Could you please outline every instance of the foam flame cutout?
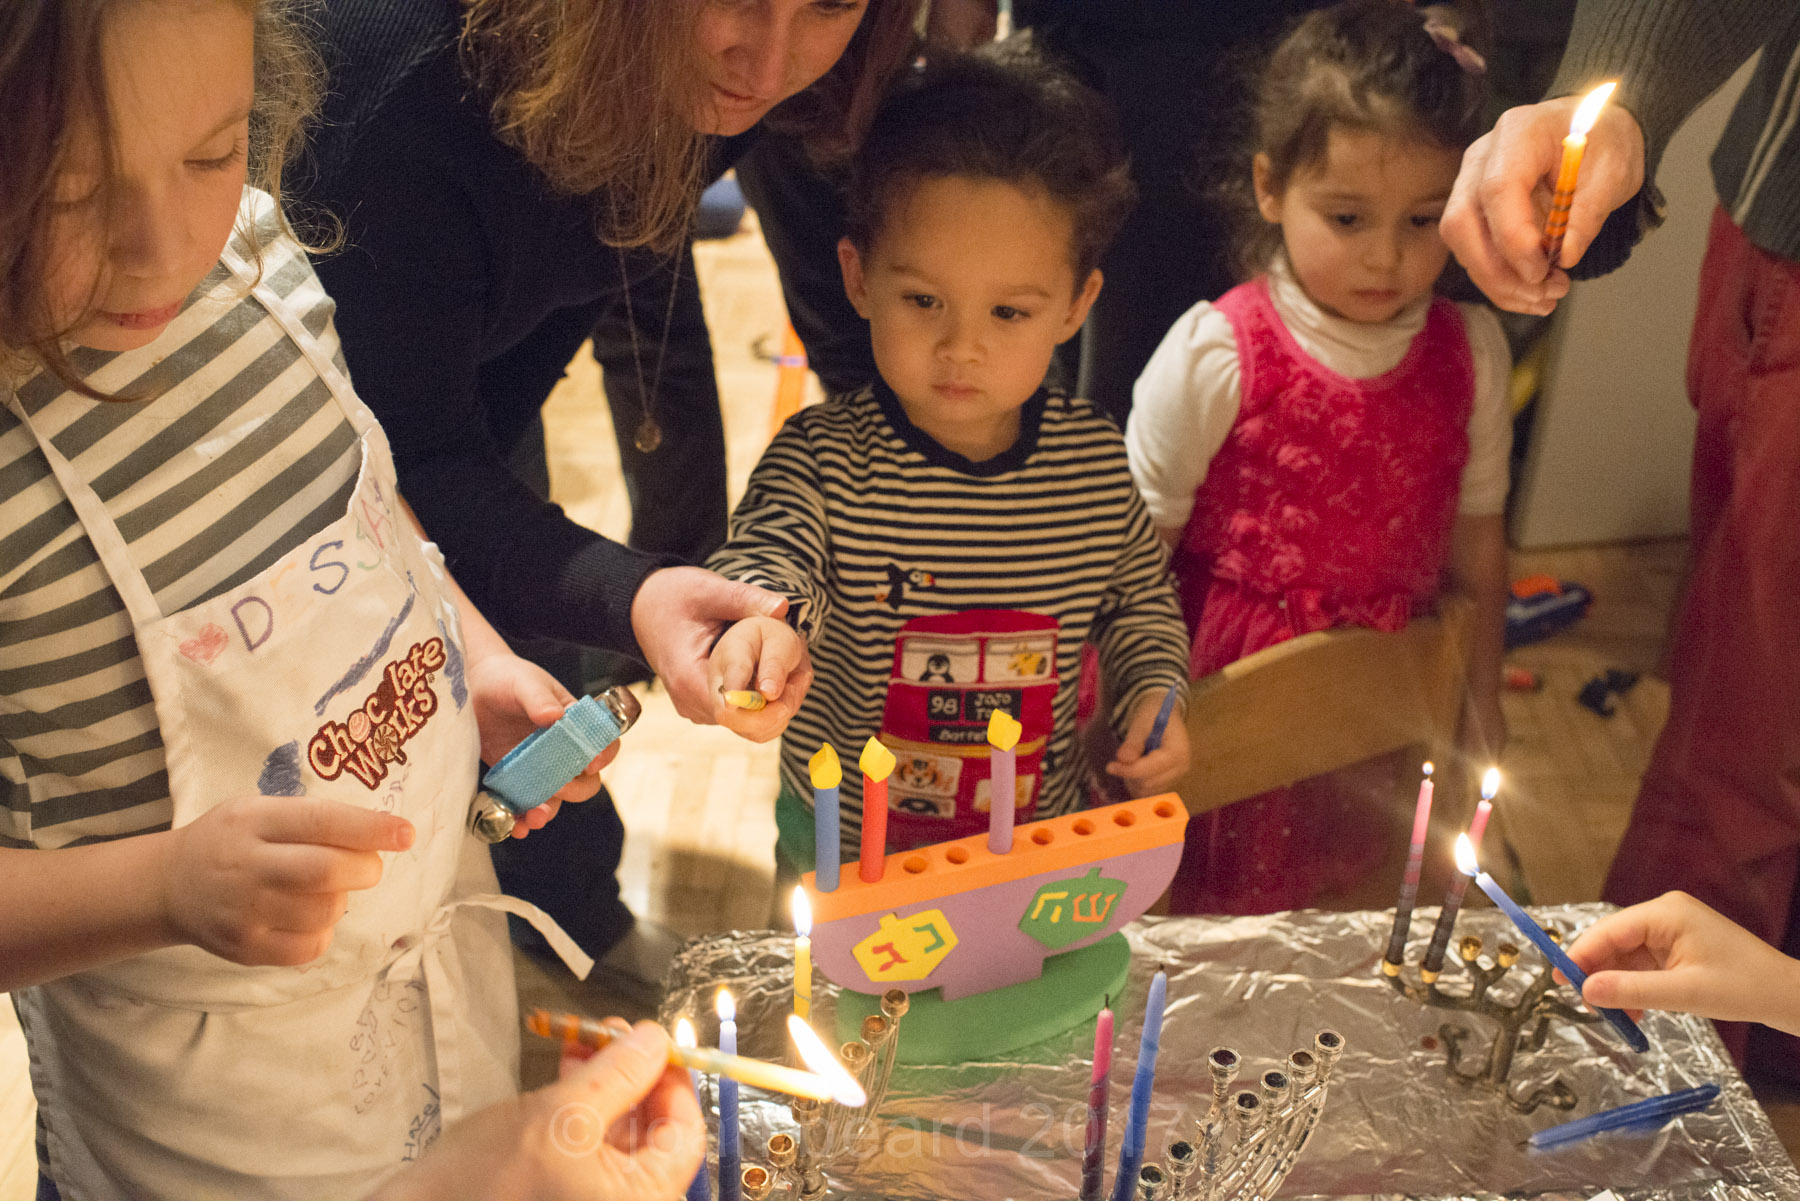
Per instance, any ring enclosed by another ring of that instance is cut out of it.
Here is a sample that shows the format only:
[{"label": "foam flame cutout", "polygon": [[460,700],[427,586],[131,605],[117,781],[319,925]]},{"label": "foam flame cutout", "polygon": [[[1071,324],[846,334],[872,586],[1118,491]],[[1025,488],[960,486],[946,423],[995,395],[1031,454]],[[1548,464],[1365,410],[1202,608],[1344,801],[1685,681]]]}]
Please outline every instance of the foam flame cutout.
[{"label": "foam flame cutout", "polygon": [[989,744],[1001,751],[1012,750],[1017,744],[1022,734],[1022,724],[1005,711],[997,709],[991,714],[986,736]]},{"label": "foam flame cutout", "polygon": [[812,785],[816,788],[834,788],[840,786],[842,779],[842,768],[841,763],[833,747],[829,744],[821,744],[820,748],[809,761],[809,775]]},{"label": "foam flame cutout", "polygon": [[875,737],[871,736],[862,751],[859,761],[860,770],[872,781],[885,781],[895,768],[897,762],[893,754]]}]

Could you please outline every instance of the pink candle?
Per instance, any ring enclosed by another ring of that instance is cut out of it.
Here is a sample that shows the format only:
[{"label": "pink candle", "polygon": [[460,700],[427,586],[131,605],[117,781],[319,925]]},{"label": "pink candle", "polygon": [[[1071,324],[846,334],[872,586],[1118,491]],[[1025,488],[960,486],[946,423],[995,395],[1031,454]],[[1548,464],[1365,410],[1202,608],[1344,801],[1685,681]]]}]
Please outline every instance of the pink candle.
[{"label": "pink candle", "polygon": [[1423,777],[1419,792],[1404,878],[1383,969],[1389,975],[1395,974],[1403,963],[1405,946],[1422,870],[1422,863],[1433,797],[1433,765],[1428,762],[1423,765]]},{"label": "pink candle", "polygon": [[1012,845],[1016,798],[1016,747],[1022,732],[1021,724],[1004,711],[996,709],[991,715],[987,732],[987,740],[990,745],[990,827],[988,845],[991,852],[997,854],[1009,853]]},{"label": "pink candle", "polygon": [[1100,1201],[1103,1195],[1104,1155],[1108,1109],[1108,1093],[1112,1048],[1114,1019],[1109,1000],[1100,1012],[1097,1018],[1080,1194],[1080,1201]]},{"label": "pink candle", "polygon": [[[1458,871],[1454,876],[1421,968],[1421,974],[1426,983],[1432,983],[1440,972],[1450,936],[1470,878]],[[1499,787],[1499,770],[1491,767],[1483,775],[1482,794],[1468,832],[1471,843],[1478,850],[1492,811],[1492,799]]]}]

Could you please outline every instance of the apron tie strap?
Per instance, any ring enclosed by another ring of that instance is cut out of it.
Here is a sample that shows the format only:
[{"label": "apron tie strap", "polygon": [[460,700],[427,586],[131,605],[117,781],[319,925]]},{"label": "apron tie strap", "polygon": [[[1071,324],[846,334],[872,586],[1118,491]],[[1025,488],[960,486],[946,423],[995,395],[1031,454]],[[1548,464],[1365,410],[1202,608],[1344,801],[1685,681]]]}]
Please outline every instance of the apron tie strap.
[{"label": "apron tie strap", "polygon": [[520,917],[538,931],[578,979],[587,979],[594,962],[554,919],[537,906],[515,897],[490,892],[457,898],[438,908],[417,941],[407,946],[390,963],[385,973],[389,980],[423,978],[431,1011],[433,1042],[437,1056],[440,1113],[446,1125],[466,1116],[462,1067],[458,1050],[461,1040],[445,1037],[460,1023],[459,1012],[450,998],[460,995],[444,958],[447,949],[454,953],[449,936],[458,911],[466,907],[496,911]]}]

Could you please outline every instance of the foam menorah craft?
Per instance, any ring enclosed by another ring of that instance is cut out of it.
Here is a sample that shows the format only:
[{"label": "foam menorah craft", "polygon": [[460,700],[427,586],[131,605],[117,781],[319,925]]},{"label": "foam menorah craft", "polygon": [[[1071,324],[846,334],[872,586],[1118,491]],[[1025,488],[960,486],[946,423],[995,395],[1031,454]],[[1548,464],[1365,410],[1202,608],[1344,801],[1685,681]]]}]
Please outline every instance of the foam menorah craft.
[{"label": "foam menorah craft", "polygon": [[[899,1049],[903,1063],[955,1062],[1040,1041],[1092,1019],[1107,997],[1123,992],[1131,954],[1120,928],[1144,914],[1168,887],[1179,865],[1189,815],[1177,795],[1164,794],[1012,826],[1011,813],[993,815],[990,831],[892,853],[865,844],[861,870],[812,872],[801,878],[812,914],[812,964],[839,989],[836,1026],[850,1039],[889,988],[904,987],[913,999],[908,1041]],[[865,838],[873,825],[868,810],[887,806],[883,785],[895,759],[873,738],[860,761],[865,773]],[[816,798],[828,787],[830,804],[816,805],[816,819],[836,832],[836,777],[815,770]],[[1002,774],[1011,750],[1007,714],[996,712],[989,738]],[[819,760],[835,770],[837,759]]]}]

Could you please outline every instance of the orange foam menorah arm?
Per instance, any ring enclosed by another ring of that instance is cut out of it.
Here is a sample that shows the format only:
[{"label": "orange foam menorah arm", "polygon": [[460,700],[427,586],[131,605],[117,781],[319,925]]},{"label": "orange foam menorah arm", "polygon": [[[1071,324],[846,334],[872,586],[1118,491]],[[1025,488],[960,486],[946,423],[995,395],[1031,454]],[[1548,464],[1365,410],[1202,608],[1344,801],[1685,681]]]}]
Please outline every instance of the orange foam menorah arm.
[{"label": "orange foam menorah arm", "polygon": [[849,875],[833,892],[818,892],[813,872],[802,876],[818,925],[854,916],[888,911],[1046,873],[1124,857],[1140,851],[1184,842],[1188,812],[1178,797],[1171,793],[1037,821],[1018,827],[1011,852],[997,855],[988,849],[986,833],[888,855],[883,879],[871,884]]}]

